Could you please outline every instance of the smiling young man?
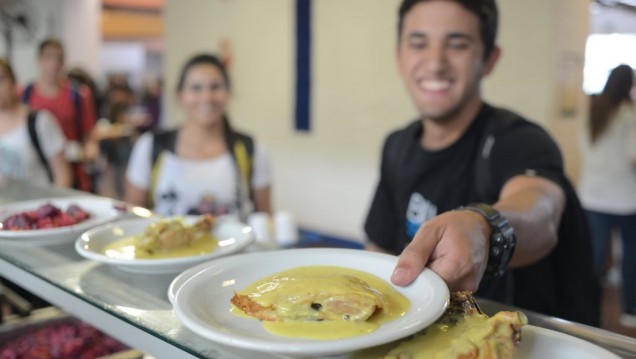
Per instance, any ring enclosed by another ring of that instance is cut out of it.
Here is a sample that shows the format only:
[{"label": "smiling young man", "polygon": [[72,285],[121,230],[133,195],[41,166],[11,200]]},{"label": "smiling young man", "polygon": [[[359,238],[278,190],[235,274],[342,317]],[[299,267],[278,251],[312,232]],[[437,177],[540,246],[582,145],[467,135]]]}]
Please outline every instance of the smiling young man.
[{"label": "smiling young man", "polygon": [[398,285],[408,285],[426,266],[440,275],[452,290],[478,290],[478,295],[507,302],[512,302],[512,277],[507,274],[506,268],[528,265],[546,256],[556,245],[561,218],[566,204],[562,158],[557,145],[543,129],[511,112],[493,107],[483,102],[480,86],[481,80],[493,71],[501,52],[495,42],[499,14],[494,0],[404,0],[399,11],[399,32],[396,58],[399,71],[421,117],[408,126],[389,135],[383,149],[380,180],[365,225],[369,241],[367,248],[401,255],[391,280]]}]

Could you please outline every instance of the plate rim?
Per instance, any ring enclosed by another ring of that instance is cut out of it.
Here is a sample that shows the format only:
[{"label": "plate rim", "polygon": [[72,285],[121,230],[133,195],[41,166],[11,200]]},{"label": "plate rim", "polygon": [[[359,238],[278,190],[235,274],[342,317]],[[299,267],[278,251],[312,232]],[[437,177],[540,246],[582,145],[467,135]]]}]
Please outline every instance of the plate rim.
[{"label": "plate rim", "polygon": [[[0,239],[5,243],[15,242],[15,244],[25,244],[30,238],[37,237],[47,237],[66,234],[80,233],[94,227],[115,221],[125,214],[115,208],[116,205],[123,202],[110,198],[98,196],[81,194],[72,196],[44,197],[45,198],[27,200],[0,205],[0,221],[4,220],[10,216],[24,211],[27,209],[19,210],[12,209],[12,207],[32,207],[35,209],[47,203],[51,203],[59,206],[60,201],[66,203],[73,202],[82,207],[82,203],[90,202],[102,204],[108,206],[112,205],[112,214],[102,218],[92,218],[72,225],[46,229],[36,229],[13,231],[0,229]],[[38,244],[46,243],[46,238],[36,240]],[[71,242],[76,239],[74,237],[63,240],[63,242]]]},{"label": "plate rim", "polygon": [[[147,218],[142,217],[125,219],[100,225],[90,229],[79,236],[75,241],[75,248],[76,252],[85,258],[109,265],[120,267],[140,268],[162,266],[174,266],[192,264],[194,259],[195,263],[202,261],[209,261],[235,253],[244,249],[254,242],[255,239],[252,231],[244,233],[245,239],[239,242],[230,253],[219,254],[216,250],[202,255],[183,257],[159,259],[139,259],[135,260],[114,258],[92,251],[88,251],[82,246],[91,239],[86,240],[85,238],[97,232],[105,231],[115,226],[119,226],[131,223],[140,222],[152,221],[164,219],[183,218],[197,218],[201,215],[177,215],[175,216],[158,216]],[[241,222],[229,220],[221,220],[222,223],[233,223],[240,225],[245,229],[250,227]]]},{"label": "plate rim", "polygon": [[[597,344],[575,336],[570,334],[564,333],[557,330],[528,324],[522,328],[522,342],[523,340],[523,332],[529,329],[533,331],[535,335],[550,337],[554,338],[560,342],[564,343],[568,343],[573,346],[584,346],[586,350],[592,350],[596,352],[600,355],[602,354],[604,359],[620,359],[620,356],[602,347]],[[610,354],[610,357],[606,356]]]},{"label": "plate rim", "polygon": [[[435,288],[433,302],[439,302],[439,308],[431,309],[435,312],[429,322],[425,321],[415,325],[410,325],[400,331],[386,333],[380,337],[378,330],[364,335],[333,340],[318,340],[280,337],[281,341],[275,342],[263,338],[255,339],[225,333],[221,330],[215,331],[190,320],[181,305],[184,287],[187,292],[198,277],[203,276],[209,272],[221,269],[226,261],[238,261],[240,256],[244,260],[258,257],[263,258],[272,258],[272,254],[287,256],[302,252],[313,252],[313,255],[326,255],[336,252],[352,255],[363,255],[369,260],[374,257],[379,260],[388,260],[392,263],[397,263],[397,257],[387,254],[353,249],[319,248],[305,248],[301,249],[290,249],[274,251],[246,253],[220,259],[204,268],[203,264],[199,265],[203,269],[187,279],[177,291],[173,306],[173,311],[180,323],[198,335],[214,342],[239,348],[257,351],[264,351],[286,355],[310,355],[315,356],[336,355],[368,347],[368,345],[358,343],[363,342],[368,338],[377,339],[374,345],[384,344],[412,334],[424,328],[432,323],[443,314],[449,303],[450,293],[446,284],[436,273],[427,268],[417,277],[431,283]],[[347,262],[334,266],[348,267]],[[400,287],[390,284],[400,292]],[[304,265],[295,265],[288,268],[299,267]],[[309,266],[321,264],[310,263]]]}]

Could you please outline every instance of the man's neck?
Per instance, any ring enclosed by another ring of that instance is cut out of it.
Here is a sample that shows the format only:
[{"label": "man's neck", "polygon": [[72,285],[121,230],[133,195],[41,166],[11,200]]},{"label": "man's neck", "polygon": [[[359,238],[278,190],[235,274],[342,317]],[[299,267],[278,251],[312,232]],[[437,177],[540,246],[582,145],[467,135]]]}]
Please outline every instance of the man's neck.
[{"label": "man's neck", "polygon": [[424,129],[420,141],[420,145],[427,150],[440,150],[448,147],[457,141],[466,131],[475,119],[481,107],[481,99],[477,99],[466,105],[466,106],[454,116],[443,121],[438,121],[428,118],[422,120]]}]

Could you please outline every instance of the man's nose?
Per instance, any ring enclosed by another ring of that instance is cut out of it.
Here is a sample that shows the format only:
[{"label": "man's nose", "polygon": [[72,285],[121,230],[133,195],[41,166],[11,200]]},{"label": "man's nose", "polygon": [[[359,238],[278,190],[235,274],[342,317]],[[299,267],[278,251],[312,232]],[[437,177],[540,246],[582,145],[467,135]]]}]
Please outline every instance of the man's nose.
[{"label": "man's nose", "polygon": [[429,72],[438,73],[443,72],[447,65],[447,56],[445,46],[442,44],[431,44],[426,52],[426,67]]}]

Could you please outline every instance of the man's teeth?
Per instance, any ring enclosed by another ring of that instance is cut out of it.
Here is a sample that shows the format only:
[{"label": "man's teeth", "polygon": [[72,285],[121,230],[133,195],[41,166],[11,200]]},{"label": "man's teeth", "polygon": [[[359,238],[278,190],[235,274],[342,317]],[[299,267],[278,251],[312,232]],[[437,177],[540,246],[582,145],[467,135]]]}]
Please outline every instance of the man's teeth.
[{"label": "man's teeth", "polygon": [[428,91],[441,91],[449,89],[451,85],[449,81],[429,80],[422,80],[418,82],[419,87],[423,90]]}]

